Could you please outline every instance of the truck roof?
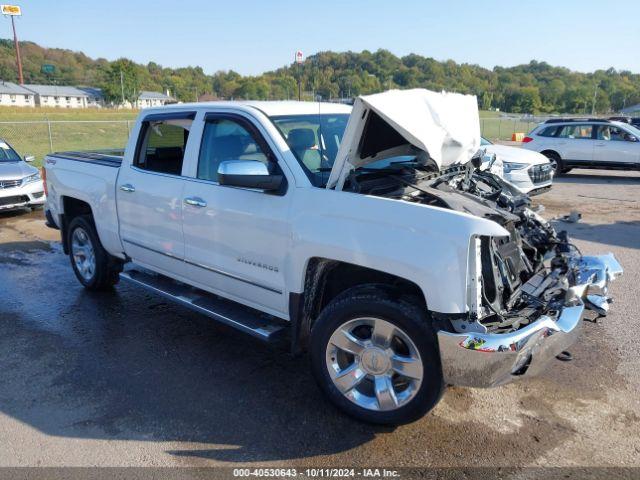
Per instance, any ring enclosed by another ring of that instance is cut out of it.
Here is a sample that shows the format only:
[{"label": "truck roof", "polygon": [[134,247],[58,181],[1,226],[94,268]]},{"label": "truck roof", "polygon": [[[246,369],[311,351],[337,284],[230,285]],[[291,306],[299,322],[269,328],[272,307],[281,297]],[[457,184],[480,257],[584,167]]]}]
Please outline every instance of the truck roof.
[{"label": "truck roof", "polygon": [[288,101],[216,101],[210,102],[180,103],[144,109],[145,112],[159,112],[176,109],[181,110],[187,109],[204,110],[213,110],[217,108],[223,108],[234,107],[244,109],[248,107],[259,110],[268,116],[293,115],[305,115],[322,113],[325,114],[350,114],[352,106],[338,103],[320,102]]}]

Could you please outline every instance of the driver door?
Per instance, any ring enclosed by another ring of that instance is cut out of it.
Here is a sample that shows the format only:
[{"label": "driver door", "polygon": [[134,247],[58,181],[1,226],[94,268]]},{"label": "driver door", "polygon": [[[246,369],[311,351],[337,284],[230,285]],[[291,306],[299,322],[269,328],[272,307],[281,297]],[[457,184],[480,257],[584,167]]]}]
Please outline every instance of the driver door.
[{"label": "driver door", "polygon": [[594,149],[594,162],[611,165],[622,164],[640,164],[640,142],[636,141],[631,141],[630,138],[636,138],[628,132],[620,127],[613,125],[598,125],[597,139]]},{"label": "driver door", "polygon": [[219,165],[225,161],[249,161],[274,162],[276,159],[264,138],[250,120],[236,114],[208,113],[205,119],[197,166],[196,178],[186,178],[183,194],[183,229],[185,245],[185,274],[202,288],[244,304],[261,309],[279,317],[288,318],[288,296],[284,278],[285,262],[290,243],[289,206],[291,195],[285,190],[279,193],[266,193],[259,190],[219,185],[217,175]]}]

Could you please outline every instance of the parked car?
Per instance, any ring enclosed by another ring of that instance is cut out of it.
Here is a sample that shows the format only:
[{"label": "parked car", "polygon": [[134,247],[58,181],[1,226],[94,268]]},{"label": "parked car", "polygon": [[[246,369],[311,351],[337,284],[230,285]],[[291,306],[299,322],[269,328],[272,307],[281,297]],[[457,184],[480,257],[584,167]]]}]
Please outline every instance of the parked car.
[{"label": "parked car", "polygon": [[617,116],[616,116],[612,117],[609,117],[609,120],[613,121],[617,121],[625,123],[627,123],[633,126],[637,129],[640,129],[640,117]]},{"label": "parked car", "polygon": [[34,160],[33,156],[26,156],[23,158],[5,141],[0,139],[0,211],[28,207],[36,208],[44,205],[46,198],[43,183],[38,169],[28,164]]},{"label": "parked car", "polygon": [[556,174],[569,172],[573,167],[603,169],[634,170],[640,169],[640,130],[627,123],[602,119],[573,119],[556,119],[548,120],[534,128],[524,139],[523,148],[541,153],[548,157],[554,168]]},{"label": "parked car", "polygon": [[535,195],[547,191],[551,188],[553,176],[553,167],[548,158],[541,154],[536,152],[515,147],[494,144],[485,138],[481,138],[481,146],[488,154],[495,154],[502,164],[503,178],[518,187],[521,191],[530,195]]},{"label": "parked car", "polygon": [[490,387],[546,372],[552,359],[578,339],[585,307],[605,315],[609,306],[608,283],[623,272],[613,255],[581,256],[565,236],[528,208],[528,197],[490,172],[480,170],[480,131],[476,97],[437,93],[417,89],[359,97],[352,106],[298,102],[223,102],[173,105],[142,110],[136,122],[123,156],[77,151],[46,156],[47,223],[61,231],[62,246],[80,283],[92,291],[108,288],[123,279],[268,342],[287,337],[294,354],[308,351],[316,381],[329,399],[348,414],[368,422],[398,424],[417,419],[437,404],[446,385]]}]

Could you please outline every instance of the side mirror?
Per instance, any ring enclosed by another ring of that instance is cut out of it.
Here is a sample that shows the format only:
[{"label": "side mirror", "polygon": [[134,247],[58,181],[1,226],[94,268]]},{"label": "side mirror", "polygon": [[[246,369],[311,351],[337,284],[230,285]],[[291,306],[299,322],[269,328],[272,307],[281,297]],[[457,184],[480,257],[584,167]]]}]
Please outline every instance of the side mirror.
[{"label": "side mirror", "polygon": [[23,157],[25,162],[30,163],[34,162],[35,161],[35,157],[32,155],[26,155]]},{"label": "side mirror", "polygon": [[283,176],[279,174],[272,174],[265,163],[258,161],[247,161],[234,160],[230,161],[225,161],[220,164],[218,170],[218,181],[220,185],[261,190],[266,191],[273,191],[277,190],[281,187],[283,180]]}]

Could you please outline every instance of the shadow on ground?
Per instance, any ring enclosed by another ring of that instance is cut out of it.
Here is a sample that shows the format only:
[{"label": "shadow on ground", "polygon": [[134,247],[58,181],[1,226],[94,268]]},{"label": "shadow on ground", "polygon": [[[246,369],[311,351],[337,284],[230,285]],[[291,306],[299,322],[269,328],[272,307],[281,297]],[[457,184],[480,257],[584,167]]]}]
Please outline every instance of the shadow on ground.
[{"label": "shadow on ground", "polygon": [[587,170],[572,170],[571,172],[558,176],[553,179],[553,183],[568,184],[593,185],[613,184],[626,185],[636,185],[640,186],[640,172],[634,171],[625,172],[625,176],[616,175],[615,173],[608,173],[604,170],[598,171],[598,173],[593,173]]},{"label": "shadow on ground", "polygon": [[613,223],[601,224],[589,224],[582,221],[575,223],[567,223],[559,221],[553,221],[552,224],[558,231],[565,230],[569,233],[570,238],[579,239],[603,244],[628,248],[640,249],[640,221],[618,221]]}]

